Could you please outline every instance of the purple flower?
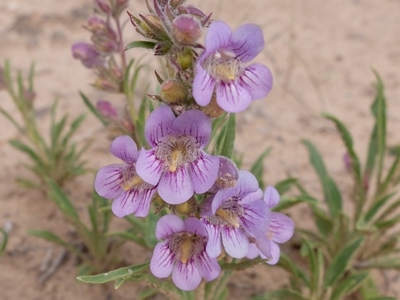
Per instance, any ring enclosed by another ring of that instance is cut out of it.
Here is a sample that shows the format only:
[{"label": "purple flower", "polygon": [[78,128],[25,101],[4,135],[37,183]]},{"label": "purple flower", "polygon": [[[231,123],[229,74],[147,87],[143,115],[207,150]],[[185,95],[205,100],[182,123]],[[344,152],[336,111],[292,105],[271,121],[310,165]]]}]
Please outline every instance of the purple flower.
[{"label": "purple flower", "polygon": [[[265,234],[261,237],[251,240],[250,249],[247,257],[251,259],[259,255],[263,258],[271,258],[267,263],[273,265],[278,262],[280,255],[280,248],[278,244],[286,242],[292,237],[294,230],[294,224],[292,220],[284,214],[276,212],[271,212],[271,219],[269,224],[266,228]],[[280,197],[276,189],[269,185],[265,191],[264,200],[268,207],[269,208],[275,207],[279,203]]]},{"label": "purple flower", "polygon": [[144,217],[148,215],[151,200],[156,192],[156,186],[144,182],[136,173],[135,166],[139,154],[135,142],[128,136],[119,136],[112,142],[110,150],[111,153],[125,162],[125,166],[116,164],[106,166],[100,169],[97,174],[95,180],[95,191],[101,196],[106,198],[113,199],[112,208],[113,213],[120,218],[133,213],[139,217]]},{"label": "purple flower", "polygon": [[193,84],[193,95],[197,103],[202,106],[209,105],[215,89],[217,104],[226,111],[234,113],[245,110],[250,104],[252,100],[262,99],[268,94],[272,87],[272,75],[270,71],[266,66],[259,64],[252,64],[246,67],[245,65],[259,54],[264,47],[264,38],[261,30],[257,25],[251,24],[246,24],[241,26],[233,33],[227,24],[223,22],[213,22],[210,26],[205,41],[205,50],[199,57],[196,63],[196,72]]},{"label": "purple flower", "polygon": [[262,199],[262,193],[259,188],[257,180],[254,175],[247,171],[241,170],[239,173],[239,179],[234,187],[220,190],[213,196],[208,197],[203,204],[201,212],[201,220],[206,226],[209,238],[206,250],[211,257],[216,257],[220,255],[221,251],[221,238],[226,252],[231,256],[235,258],[243,258],[249,252],[249,237],[256,238],[265,234],[265,229],[269,223],[270,213],[265,202]]},{"label": "purple flower", "polygon": [[203,224],[197,218],[189,218],[184,221],[175,215],[165,215],[158,221],[156,229],[156,235],[158,239],[164,239],[164,241],[159,243],[155,246],[154,252],[150,264],[150,269],[153,275],[160,278],[167,278],[172,272],[172,279],[177,287],[185,291],[193,290],[198,287],[203,277],[208,281],[213,280],[219,276],[221,269],[218,263],[217,259],[209,257],[205,250],[208,238]]},{"label": "purple flower", "polygon": [[209,190],[214,183],[218,174],[219,158],[205,153],[202,149],[208,144],[211,132],[211,122],[205,114],[197,110],[189,110],[176,117],[170,107],[166,106],[161,106],[151,113],[147,120],[145,128],[145,136],[152,149],[148,150],[142,150],[137,162],[136,167],[138,175],[145,181],[154,185],[158,184],[158,193],[163,200],[170,204],[180,204],[186,201],[196,193],[200,194]]},{"label": "purple flower", "polygon": [[72,52],[74,58],[81,60],[82,63],[88,68],[95,68],[102,64],[102,60],[101,55],[98,51],[93,45],[86,43],[77,43],[71,46],[73,47],[71,48]]}]

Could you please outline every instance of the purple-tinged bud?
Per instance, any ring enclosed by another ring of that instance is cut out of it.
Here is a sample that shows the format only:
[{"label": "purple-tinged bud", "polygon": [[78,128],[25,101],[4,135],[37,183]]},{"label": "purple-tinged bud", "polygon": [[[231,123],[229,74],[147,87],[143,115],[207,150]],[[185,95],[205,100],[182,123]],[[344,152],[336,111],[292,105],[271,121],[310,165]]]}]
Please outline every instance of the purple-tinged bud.
[{"label": "purple-tinged bud", "polygon": [[183,44],[190,45],[196,42],[201,36],[202,32],[200,22],[194,17],[190,15],[179,15],[172,23],[172,31],[173,35],[177,42]]},{"label": "purple-tinged bud", "polygon": [[114,4],[113,11],[112,13],[114,17],[118,17],[123,11],[125,11],[128,5],[129,0],[116,0]]},{"label": "purple-tinged bud", "polygon": [[235,163],[230,159],[226,157],[220,155],[219,160],[219,167],[218,176],[216,182],[217,187],[223,189],[235,186],[239,178],[238,169]]},{"label": "purple-tinged bud", "polygon": [[99,31],[106,31],[107,29],[107,25],[105,21],[101,19],[96,16],[93,16],[89,18],[87,22],[88,26],[87,27],[90,31],[94,32]]},{"label": "purple-tinged bud", "polygon": [[179,6],[185,3],[188,0],[170,0],[170,4],[172,8],[176,9]]},{"label": "purple-tinged bud", "polygon": [[161,87],[160,95],[163,101],[164,102],[171,105],[172,104],[179,104],[186,100],[187,97],[189,93],[188,90],[187,86],[181,81],[177,80],[168,80],[164,81]]},{"label": "purple-tinged bud", "polygon": [[111,11],[111,7],[108,4],[101,0],[95,0],[96,5],[100,8],[101,11],[108,15],[108,13],[109,15]]},{"label": "purple-tinged bud", "polygon": [[88,68],[94,68],[98,67],[101,63],[102,62],[100,53],[99,53],[93,45],[86,43],[77,43],[73,45],[72,45],[71,49],[74,58],[81,60],[82,63]]},{"label": "purple-tinged bud", "polygon": [[343,161],[345,165],[345,169],[348,171],[351,171],[351,166],[352,162],[348,152],[346,152],[343,156]]},{"label": "purple-tinged bud", "polygon": [[121,92],[121,87],[115,82],[105,78],[97,78],[93,86],[98,89],[101,90],[109,92]]},{"label": "purple-tinged bud", "polygon": [[118,117],[118,113],[116,109],[113,107],[109,101],[101,100],[99,100],[96,105],[97,111],[106,119],[111,120],[109,119],[114,119]]},{"label": "purple-tinged bud", "polygon": [[159,56],[165,55],[170,51],[172,47],[172,43],[169,41],[165,41],[161,42],[157,42],[154,48],[154,55]]}]

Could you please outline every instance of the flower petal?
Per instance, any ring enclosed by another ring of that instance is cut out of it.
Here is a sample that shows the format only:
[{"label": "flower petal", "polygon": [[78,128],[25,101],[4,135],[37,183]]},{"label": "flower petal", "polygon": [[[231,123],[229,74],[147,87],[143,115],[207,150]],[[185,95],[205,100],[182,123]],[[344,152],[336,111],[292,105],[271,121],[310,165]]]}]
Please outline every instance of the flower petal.
[{"label": "flower petal", "polygon": [[192,180],[188,171],[185,167],[179,167],[175,172],[165,171],[162,175],[160,181],[158,185],[158,193],[161,198],[166,202],[170,204],[180,204],[188,200],[192,197],[194,193],[194,189],[193,185]]},{"label": "flower petal", "polygon": [[177,261],[176,265],[172,272],[172,279],[175,284],[178,288],[182,290],[189,291],[193,290],[198,287],[202,279],[199,271],[196,266],[194,260],[191,260],[186,263],[182,263],[181,261]]},{"label": "flower petal", "polygon": [[211,122],[208,116],[202,112],[198,110],[189,110],[184,112],[178,116],[173,124],[173,128],[175,132],[188,136],[192,136],[196,141],[200,148],[203,149],[208,143],[210,139],[212,128]]},{"label": "flower petal", "polygon": [[111,145],[110,150],[111,153],[125,162],[125,163],[129,164],[133,163],[137,160],[138,156],[138,151],[136,143],[135,143],[131,137],[127,136],[120,136],[116,138],[115,138]]},{"label": "flower petal", "polygon": [[172,130],[172,125],[175,119],[175,115],[169,106],[163,105],[154,110],[149,116],[146,121],[145,130],[145,135],[146,139],[153,148],[158,144],[160,139],[165,136],[169,134]]},{"label": "flower petal", "polygon": [[151,189],[133,189],[126,191],[119,196],[115,198],[112,204],[112,210],[115,215],[121,218],[127,215],[134,213],[136,217],[143,217],[147,216],[149,211],[151,200],[154,195],[156,191],[155,187]]},{"label": "flower petal", "polygon": [[279,260],[280,256],[280,249],[279,245],[272,241],[271,242],[271,253],[272,259],[266,262],[271,265],[275,265]]},{"label": "flower petal", "polygon": [[195,161],[189,164],[188,168],[193,181],[194,190],[197,194],[201,194],[206,192],[212,187],[216,180],[218,175],[219,165],[219,157],[210,155],[202,151],[200,157]]},{"label": "flower petal", "polygon": [[272,212],[271,215],[271,221],[269,226],[269,230],[273,235],[271,239],[275,242],[279,243],[283,243],[288,241],[293,235],[294,229],[294,222],[287,216],[281,213],[276,212]]},{"label": "flower petal", "polygon": [[185,231],[195,234],[200,235],[206,237],[208,236],[205,226],[200,220],[196,218],[191,217],[184,220],[185,226]]},{"label": "flower petal", "polygon": [[236,81],[234,82],[217,82],[216,87],[216,96],[218,105],[224,110],[231,113],[235,113],[240,112],[246,109],[250,105],[252,98],[249,92]]},{"label": "flower petal", "polygon": [[196,260],[198,269],[200,274],[204,278],[208,281],[211,281],[215,279],[219,276],[221,272],[221,268],[219,264],[218,263],[217,259],[213,258],[211,258],[206,254],[208,253],[203,252],[201,256],[198,256]]},{"label": "flower petal", "polygon": [[256,238],[264,235],[267,229],[270,222],[270,212],[266,205],[264,201],[260,199],[250,203],[243,205],[244,213],[240,218],[239,216],[240,224],[249,235]]},{"label": "flower petal", "polygon": [[226,227],[221,231],[222,237],[222,241],[226,252],[231,256],[235,258],[241,258],[245,257],[249,250],[249,241],[243,232],[243,231],[238,228]]},{"label": "flower petal", "polygon": [[142,149],[136,163],[136,171],[140,178],[141,178],[146,182],[155,186],[159,181],[162,175],[164,162],[158,159],[155,154],[155,149],[146,150]]},{"label": "flower petal", "polygon": [[263,237],[257,238],[256,245],[259,251],[260,256],[263,258],[267,258],[272,259],[272,243],[268,238],[268,237],[264,235]]},{"label": "flower petal", "polygon": [[253,64],[245,68],[244,72],[239,79],[239,83],[242,87],[248,91],[251,96],[251,100],[258,100],[266,97],[272,88],[273,84],[273,77],[271,71],[265,66],[261,64]]},{"label": "flower petal", "polygon": [[212,77],[198,64],[196,67],[196,72],[193,83],[192,88],[192,93],[195,100],[198,105],[202,106],[206,106],[211,102],[212,96],[214,92],[214,88],[217,81]]},{"label": "flower petal", "polygon": [[175,233],[185,231],[185,224],[183,220],[177,216],[175,215],[169,214],[164,216],[159,219],[156,226],[156,230],[155,234],[158,239],[164,239],[169,237]]},{"label": "flower petal", "polygon": [[234,187],[221,190],[218,191],[215,196],[212,203],[212,211],[214,215],[216,211],[221,205],[221,204],[229,198],[233,196],[240,199],[244,198],[248,194],[253,193],[258,191],[259,187],[258,181],[254,175],[248,171],[240,170],[239,173],[239,179]]},{"label": "flower petal", "polygon": [[260,254],[260,252],[256,245],[254,243],[250,243],[249,246],[249,250],[246,256],[249,259],[253,259],[259,256]]},{"label": "flower petal", "polygon": [[220,238],[221,232],[221,227],[206,222],[205,225],[206,225],[206,229],[208,233],[208,240],[207,244],[206,249],[207,254],[211,257],[214,258],[218,257],[221,253],[222,252],[221,241],[221,236]]},{"label": "flower petal", "polygon": [[112,164],[114,165],[109,165],[104,167],[99,170],[96,176],[94,184],[95,189],[97,193],[101,196],[105,198],[111,199],[121,194],[123,190],[120,185],[123,182],[122,171],[124,167],[123,165]]},{"label": "flower petal", "polygon": [[262,31],[260,27],[254,24],[245,24],[236,29],[236,30],[232,35],[231,41],[232,49],[240,60],[245,63],[250,61],[254,58],[264,49],[265,43]]},{"label": "flower petal", "polygon": [[163,242],[159,243],[155,246],[154,250],[153,255],[150,262],[150,269],[153,275],[159,278],[164,278],[168,277],[171,273],[175,262],[174,256],[168,245],[168,240]]},{"label": "flower petal", "polygon": [[227,48],[231,42],[232,31],[230,27],[225,23],[221,21],[214,21],[209,27],[205,40],[205,49],[203,53],[199,57],[198,61],[201,62],[207,57],[217,51],[221,48]]},{"label": "flower petal", "polygon": [[269,208],[275,207],[279,202],[280,200],[280,196],[278,192],[274,187],[270,186],[268,186],[265,191],[264,196],[264,200]]}]

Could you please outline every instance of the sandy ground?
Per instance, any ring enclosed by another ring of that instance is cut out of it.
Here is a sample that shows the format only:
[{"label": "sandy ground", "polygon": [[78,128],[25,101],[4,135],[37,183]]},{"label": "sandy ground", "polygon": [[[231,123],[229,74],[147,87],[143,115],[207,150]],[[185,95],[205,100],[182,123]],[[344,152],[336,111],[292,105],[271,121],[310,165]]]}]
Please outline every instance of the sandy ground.
[{"label": "sandy ground", "polygon": [[[267,47],[256,60],[270,67],[274,75],[274,87],[267,99],[253,103],[249,109],[238,116],[238,137],[235,145],[238,153],[245,153],[244,168],[248,167],[263,150],[272,145],[273,151],[265,162],[265,178],[268,184],[274,184],[289,175],[297,177],[313,192],[320,193],[317,180],[308,162],[308,156],[300,141],[304,138],[310,139],[321,152],[333,177],[338,180],[341,189],[348,198],[350,176],[345,170],[342,159],[345,150],[332,124],[320,117],[321,110],[341,118],[353,134],[356,149],[363,159],[366,154],[366,147],[373,121],[368,111],[374,95],[372,69],[378,70],[385,84],[388,109],[388,140],[390,145],[400,144],[400,0],[264,0],[231,0],[224,3],[205,1],[193,1],[205,12],[214,11],[214,19],[223,20],[235,28],[244,23],[257,23],[263,28]],[[21,137],[18,133],[2,116],[0,122],[0,225],[13,224],[6,252],[0,259],[0,300],[29,299],[136,299],[137,287],[128,284],[115,292],[111,286],[93,286],[75,282],[76,271],[73,260],[68,260],[44,285],[38,282],[40,265],[51,250],[55,258],[63,249],[26,235],[28,229],[49,229],[66,238],[70,232],[57,209],[41,193],[24,190],[16,185],[14,178],[31,176],[20,164],[27,159],[7,145],[8,139]],[[89,86],[93,78],[91,72],[85,69],[71,56],[70,47],[75,42],[88,40],[89,35],[81,26],[91,14],[91,1],[19,0],[2,1],[0,3],[0,59],[10,59],[14,67],[27,70],[33,60],[36,64],[36,105],[38,109],[40,126],[44,131],[48,129],[48,110],[53,100],[58,97],[61,110],[75,116],[86,110],[78,94],[81,89],[93,100],[106,97]],[[272,290],[285,283],[285,273],[278,268],[259,267],[237,275],[230,286],[231,292],[244,298],[252,294]],[[90,160],[90,166],[96,169],[113,161],[108,149],[110,142],[101,131],[101,125],[90,115],[76,138],[78,142],[94,135],[96,142],[87,156]],[[85,213],[86,204],[90,201],[85,195],[91,189],[93,176],[84,176],[67,185],[67,190],[74,195],[79,212]],[[139,263],[152,256],[135,245],[127,244],[121,253],[129,264]],[[390,271],[382,288],[387,294],[400,297],[398,274]],[[310,224],[310,213],[301,207],[290,213],[298,227]],[[0,92],[0,105],[12,114],[17,112],[4,92]],[[129,9],[133,13],[144,12],[142,0],[132,0]],[[127,41],[139,38],[131,26],[125,26]],[[122,222],[116,222],[115,227],[126,225]]]}]

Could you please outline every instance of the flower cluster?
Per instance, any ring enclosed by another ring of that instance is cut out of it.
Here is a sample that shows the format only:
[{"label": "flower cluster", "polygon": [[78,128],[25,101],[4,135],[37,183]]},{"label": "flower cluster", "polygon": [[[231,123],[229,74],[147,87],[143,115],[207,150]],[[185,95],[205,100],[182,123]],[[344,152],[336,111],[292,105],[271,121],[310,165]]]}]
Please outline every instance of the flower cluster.
[{"label": "flower cluster", "polygon": [[[271,210],[279,201],[279,193],[272,187],[268,187],[263,193],[256,177],[248,171],[240,170],[230,158],[206,152],[213,138],[213,120],[225,113],[235,113],[245,110],[253,100],[265,98],[272,86],[272,75],[267,67],[257,63],[246,65],[264,49],[264,41],[261,29],[254,24],[245,24],[234,32],[223,22],[212,22],[211,18],[196,8],[185,4],[186,0],[154,0],[151,6],[146,0],[149,13],[138,17],[128,14],[135,28],[153,48],[155,55],[164,56],[168,74],[165,80],[156,72],[161,88],[159,94],[148,96],[162,103],[147,117],[143,135],[148,144],[144,145],[128,136],[117,137],[111,144],[111,153],[125,163],[103,167],[97,174],[95,181],[95,190],[102,196],[113,200],[112,210],[119,218],[133,213],[136,217],[146,217],[155,198],[161,199],[168,213],[158,220],[155,236],[162,241],[156,245],[149,268],[155,277],[164,278],[172,274],[172,279],[178,288],[185,290],[194,290],[204,277],[208,282],[218,277],[221,271],[218,261],[226,255],[239,259],[261,257],[267,259],[268,264],[276,264],[280,255],[279,244],[290,240],[295,226],[289,217]],[[79,48],[73,53],[88,67],[98,66],[104,56],[95,54],[115,51],[116,45],[103,40],[95,40],[96,48],[89,47],[79,55]],[[117,118],[117,112],[107,103],[102,103],[103,114],[110,118]],[[111,40],[116,41],[107,23],[100,23],[101,30],[106,30]],[[208,28],[204,46],[199,43],[202,32]],[[107,7],[102,12],[110,13]]]}]

